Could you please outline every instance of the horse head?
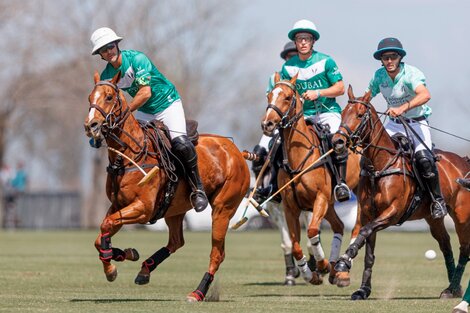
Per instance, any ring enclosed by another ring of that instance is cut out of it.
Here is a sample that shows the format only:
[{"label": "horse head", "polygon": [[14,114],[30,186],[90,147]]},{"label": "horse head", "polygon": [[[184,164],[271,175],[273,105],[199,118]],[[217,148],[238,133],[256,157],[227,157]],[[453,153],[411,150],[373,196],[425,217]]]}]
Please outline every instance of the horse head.
[{"label": "horse head", "polygon": [[369,90],[363,97],[357,98],[354,96],[352,87],[349,84],[348,93],[348,104],[342,112],[342,121],[339,129],[333,137],[332,140],[333,146],[336,153],[342,153],[349,148],[354,148],[361,145],[370,133],[372,125],[371,112],[377,114],[370,102],[371,97],[371,93]]},{"label": "horse head", "polygon": [[84,125],[85,131],[87,136],[96,140],[100,140],[107,137],[108,133],[123,123],[130,112],[125,99],[117,85],[120,79],[120,71],[109,81],[101,81],[98,73],[95,71],[94,78],[95,86],[88,98],[90,104],[88,116],[86,117]]},{"label": "horse head", "polygon": [[276,128],[285,128],[291,126],[303,113],[301,109],[301,102],[296,100],[299,99],[295,84],[297,79],[297,74],[290,80],[280,80],[280,76],[277,72],[274,78],[274,87],[271,92],[269,92],[267,96],[268,104],[266,111],[261,123],[261,127],[265,135],[271,136]]}]

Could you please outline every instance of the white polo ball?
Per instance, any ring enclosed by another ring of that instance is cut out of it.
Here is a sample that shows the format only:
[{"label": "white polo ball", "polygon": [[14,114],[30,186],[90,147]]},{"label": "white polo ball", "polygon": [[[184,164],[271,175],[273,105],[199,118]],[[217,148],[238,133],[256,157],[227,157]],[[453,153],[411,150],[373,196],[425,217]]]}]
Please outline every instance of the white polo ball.
[{"label": "white polo ball", "polygon": [[427,250],[425,253],[425,258],[429,260],[433,260],[435,259],[437,255],[435,251],[433,250]]}]

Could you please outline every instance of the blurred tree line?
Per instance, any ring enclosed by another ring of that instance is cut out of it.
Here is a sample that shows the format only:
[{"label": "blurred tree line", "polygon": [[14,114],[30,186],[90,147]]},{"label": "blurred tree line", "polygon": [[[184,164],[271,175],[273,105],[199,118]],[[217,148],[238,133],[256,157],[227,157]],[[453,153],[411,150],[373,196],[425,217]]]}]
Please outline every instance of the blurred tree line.
[{"label": "blurred tree line", "polygon": [[[162,72],[175,84],[182,97],[187,117],[199,120],[204,132],[214,132],[210,126],[224,123],[225,135],[233,136],[240,149],[251,148],[242,143],[255,142],[261,136],[256,124],[251,127],[256,132],[250,132],[248,128],[242,128],[244,116],[250,116],[249,105],[264,96],[263,90],[253,90],[250,86],[249,73],[240,70],[245,48],[253,42],[249,38],[243,43],[237,44],[226,35],[230,22],[239,12],[239,6],[228,1],[208,0],[162,0],[158,1],[144,0],[127,1],[121,0],[80,0],[62,1],[54,0],[18,1],[0,0],[0,32],[3,44],[1,62],[3,81],[0,88],[2,103],[0,107],[0,162],[4,163],[7,153],[20,154],[29,166],[41,167],[45,181],[51,179],[62,188],[68,190],[82,190],[84,205],[83,226],[95,226],[101,219],[108,205],[104,190],[107,161],[106,149],[95,150],[89,147],[82,126],[88,110],[88,95],[93,86],[92,74],[96,70],[101,71],[106,64],[96,56],[91,56],[90,35],[96,28],[106,26],[113,28],[124,39],[120,45],[121,49],[133,49],[142,51],[148,55]],[[222,119],[216,114],[227,112]]]}]

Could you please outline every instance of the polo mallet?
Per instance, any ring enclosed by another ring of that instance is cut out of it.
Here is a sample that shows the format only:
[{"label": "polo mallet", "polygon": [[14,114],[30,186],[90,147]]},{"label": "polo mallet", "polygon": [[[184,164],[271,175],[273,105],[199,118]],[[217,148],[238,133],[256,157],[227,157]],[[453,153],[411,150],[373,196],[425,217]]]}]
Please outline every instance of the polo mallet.
[{"label": "polo mallet", "polygon": [[331,149],[321,156],[311,164],[299,173],[283,186],[280,188],[273,194],[261,204],[257,203],[253,198],[250,198],[249,201],[255,208],[260,207],[261,207],[271,200],[274,197],[288,186],[295,180],[301,176],[316,164],[334,151],[335,150]]},{"label": "polo mallet", "polygon": [[138,183],[137,186],[142,186],[146,184],[147,182],[153,178],[159,169],[159,167],[158,166],[154,166],[148,173],[143,170],[136,162],[127,156],[123,153],[111,147],[107,147],[110,151],[114,152],[120,155],[132,163],[144,176]]},{"label": "polo mallet", "polygon": [[[261,177],[263,176],[264,172],[269,164],[270,162],[270,158],[273,150],[271,149],[266,158],[266,160],[261,169],[257,177],[253,188],[250,194],[248,199],[252,198],[255,192]],[[247,203],[246,205],[242,216],[244,216],[236,223],[229,227],[234,230],[238,229],[241,226],[248,221],[248,217],[245,216],[246,213],[249,205],[252,202],[249,199]],[[259,157],[255,154],[245,151],[243,151],[244,157],[249,160],[254,160]],[[261,215],[264,217],[269,217],[269,214],[261,207],[255,207],[255,208],[259,213]]]}]

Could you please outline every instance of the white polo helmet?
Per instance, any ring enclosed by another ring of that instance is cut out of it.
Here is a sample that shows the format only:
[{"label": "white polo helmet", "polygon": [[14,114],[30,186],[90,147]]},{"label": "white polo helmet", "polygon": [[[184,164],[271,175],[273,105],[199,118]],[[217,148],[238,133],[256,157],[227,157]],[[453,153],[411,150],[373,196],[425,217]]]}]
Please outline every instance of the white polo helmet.
[{"label": "white polo helmet", "polygon": [[112,42],[118,42],[122,40],[123,38],[116,35],[116,33],[111,29],[107,27],[103,27],[94,31],[90,39],[93,45],[92,54],[93,55],[97,54],[99,49]]},{"label": "white polo helmet", "polygon": [[294,42],[296,33],[302,32],[306,32],[312,34],[316,41],[317,40],[321,37],[314,23],[308,20],[304,19],[303,19],[296,22],[291,30],[289,31],[288,36],[293,42]]}]

